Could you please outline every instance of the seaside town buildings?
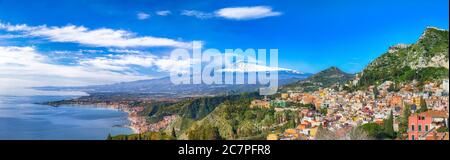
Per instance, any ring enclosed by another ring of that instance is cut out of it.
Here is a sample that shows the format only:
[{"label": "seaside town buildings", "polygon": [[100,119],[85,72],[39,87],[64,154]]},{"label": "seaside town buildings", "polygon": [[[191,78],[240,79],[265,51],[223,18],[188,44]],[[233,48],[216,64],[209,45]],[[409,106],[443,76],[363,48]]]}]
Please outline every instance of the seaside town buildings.
[{"label": "seaside town buildings", "polygon": [[[297,126],[298,127],[286,129],[283,133],[275,133],[267,135],[267,139],[277,139],[282,140],[305,139],[314,140],[319,126],[334,132],[345,130],[352,127],[357,127],[369,123],[375,123],[380,125],[392,114],[394,118],[394,130],[398,133],[400,126],[399,118],[402,117],[406,106],[410,106],[411,115],[408,119],[408,125],[407,136],[405,132],[405,139],[414,140],[448,139],[448,118],[449,113],[448,84],[448,80],[445,80],[440,83],[436,83],[428,82],[423,85],[423,89],[419,89],[415,82],[400,86],[398,90],[394,91],[390,89],[393,82],[388,81],[378,86],[373,86],[365,91],[346,92],[341,90],[337,91],[332,89],[326,88],[310,93],[305,93],[290,91],[280,94],[280,97],[272,100],[265,100],[270,104],[269,106],[274,107],[276,112],[281,112],[287,110],[298,112],[301,119]],[[315,108],[300,108],[294,104],[312,104]],[[420,109],[423,104],[428,108],[428,112],[415,113]],[[376,96],[373,92],[374,88],[379,92]],[[436,131],[441,127],[446,129],[440,129],[441,132]]]}]

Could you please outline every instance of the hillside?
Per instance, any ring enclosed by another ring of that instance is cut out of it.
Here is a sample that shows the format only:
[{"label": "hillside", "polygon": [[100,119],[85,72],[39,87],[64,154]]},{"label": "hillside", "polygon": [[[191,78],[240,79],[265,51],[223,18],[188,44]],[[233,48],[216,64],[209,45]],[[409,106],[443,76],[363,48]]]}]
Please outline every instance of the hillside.
[{"label": "hillside", "polygon": [[273,107],[269,109],[257,108],[249,108],[251,101],[255,99],[248,96],[242,96],[237,99],[225,101],[219,105],[209,114],[203,118],[193,122],[191,124],[188,128],[179,127],[180,121],[171,127],[180,128],[178,131],[179,135],[178,139],[192,139],[199,140],[222,139],[241,139],[256,140],[265,139],[266,135],[272,131],[281,131],[287,128],[291,128],[296,126],[295,120],[298,120],[298,114],[293,111],[284,111],[276,112]]},{"label": "hillside", "polygon": [[384,81],[390,80],[396,82],[408,82],[413,80],[417,80],[420,82],[438,80],[445,78],[448,78],[449,64],[448,42],[449,34],[447,30],[438,29],[433,27],[428,27],[416,43],[410,45],[402,44],[390,47],[388,51],[373,61],[364,69],[358,82],[358,87],[365,87],[371,85],[382,83]]},{"label": "hillside", "polygon": [[353,74],[346,73],[340,70],[339,68],[335,67],[331,67],[318,73],[313,75],[305,80],[301,80],[295,83],[284,86],[280,89],[283,91],[298,91],[309,92],[318,90],[320,88],[332,87],[334,85],[339,84],[343,84],[350,80],[354,78]]}]

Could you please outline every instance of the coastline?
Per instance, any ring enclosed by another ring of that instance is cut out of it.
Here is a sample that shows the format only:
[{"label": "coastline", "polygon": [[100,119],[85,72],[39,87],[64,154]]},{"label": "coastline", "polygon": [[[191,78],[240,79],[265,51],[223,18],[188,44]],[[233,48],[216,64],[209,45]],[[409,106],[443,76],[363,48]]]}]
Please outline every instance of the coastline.
[{"label": "coastline", "polygon": [[144,107],[131,107],[127,105],[123,104],[108,104],[103,102],[101,103],[68,103],[52,104],[55,102],[47,102],[42,105],[49,105],[55,107],[63,106],[65,105],[69,106],[74,105],[86,107],[101,108],[119,110],[119,111],[127,113],[127,120],[129,121],[127,125],[123,126],[129,128],[136,134],[144,133],[150,130],[148,126],[150,125],[147,121],[145,116],[139,116],[138,113],[142,111]]}]

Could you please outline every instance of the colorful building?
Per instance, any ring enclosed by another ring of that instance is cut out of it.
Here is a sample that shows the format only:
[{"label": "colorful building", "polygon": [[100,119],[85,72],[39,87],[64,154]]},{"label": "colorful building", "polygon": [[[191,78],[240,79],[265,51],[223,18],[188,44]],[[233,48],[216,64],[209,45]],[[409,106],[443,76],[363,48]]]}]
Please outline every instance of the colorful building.
[{"label": "colorful building", "polygon": [[441,127],[445,127],[448,123],[448,113],[441,111],[433,111],[432,110],[425,112],[411,115],[408,119],[408,140],[424,140],[430,134],[434,134],[437,128]]}]

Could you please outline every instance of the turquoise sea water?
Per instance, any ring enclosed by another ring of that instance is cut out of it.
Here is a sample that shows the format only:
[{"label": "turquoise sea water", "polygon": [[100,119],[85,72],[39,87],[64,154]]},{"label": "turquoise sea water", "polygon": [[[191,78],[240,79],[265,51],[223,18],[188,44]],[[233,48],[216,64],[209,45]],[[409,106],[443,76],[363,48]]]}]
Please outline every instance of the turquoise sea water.
[{"label": "turquoise sea water", "polygon": [[109,133],[113,135],[122,134],[129,134],[133,132],[130,128],[123,127],[129,123],[127,119],[127,114],[118,110],[81,106],[67,106],[55,107],[44,105],[39,105],[34,103],[49,101],[66,99],[75,97],[53,97],[49,96],[27,97],[0,97],[0,140],[104,140]]}]

